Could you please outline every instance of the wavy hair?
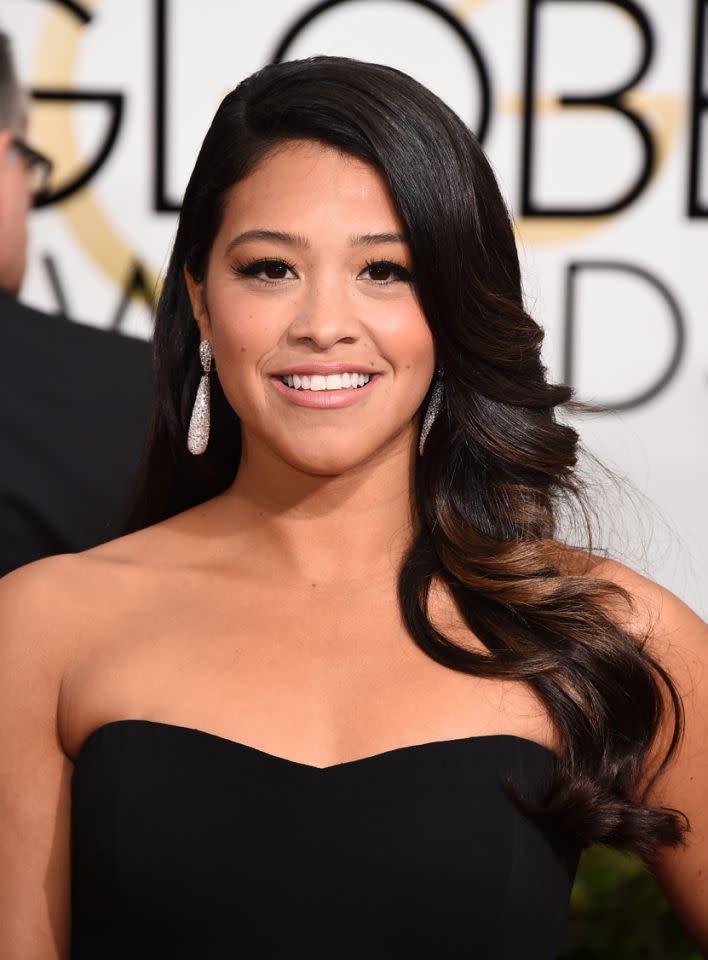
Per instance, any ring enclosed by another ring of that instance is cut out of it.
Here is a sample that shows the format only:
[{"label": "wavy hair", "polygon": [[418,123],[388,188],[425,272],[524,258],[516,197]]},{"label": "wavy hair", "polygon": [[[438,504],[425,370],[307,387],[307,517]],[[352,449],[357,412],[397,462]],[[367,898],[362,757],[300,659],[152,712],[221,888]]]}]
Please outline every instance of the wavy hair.
[{"label": "wavy hair", "polygon": [[[415,491],[418,529],[399,574],[399,602],[410,637],[432,658],[450,668],[470,674],[519,680],[529,685],[546,708],[563,748],[544,803],[532,806],[510,787],[518,803],[535,819],[560,827],[581,844],[601,842],[631,849],[647,858],[657,846],[679,844],[688,825],[679,812],[647,803],[648,791],[675,751],[682,731],[682,703],[669,676],[647,649],[647,636],[634,636],[609,612],[619,599],[631,607],[632,597],[617,584],[589,576],[592,538],[583,488],[576,468],[579,446],[576,430],[556,418],[556,407],[577,408],[568,386],[550,383],[540,357],[543,331],[524,309],[518,258],[511,222],[489,163],[472,133],[441,100],[407,75],[388,67],[329,56],[268,66],[239,84],[222,102],[207,133],[188,184],[155,321],[156,396],[151,433],[130,527],[136,530],[218,495],[233,482],[240,460],[240,422],[213,377],[211,440],[206,454],[195,458],[186,451],[186,431],[199,376],[198,335],[183,276],[183,266],[202,281],[228,190],[283,141],[310,138],[372,163],[385,179],[405,227],[412,254],[417,293],[434,338],[438,363],[444,369],[444,402],[416,466]],[[485,653],[467,649],[440,632],[429,617],[428,602],[432,582],[446,585],[463,619],[485,647]],[[571,570],[558,530],[560,511],[570,506],[587,532],[586,571]],[[650,784],[643,783],[648,756],[668,712],[672,739]]]}]

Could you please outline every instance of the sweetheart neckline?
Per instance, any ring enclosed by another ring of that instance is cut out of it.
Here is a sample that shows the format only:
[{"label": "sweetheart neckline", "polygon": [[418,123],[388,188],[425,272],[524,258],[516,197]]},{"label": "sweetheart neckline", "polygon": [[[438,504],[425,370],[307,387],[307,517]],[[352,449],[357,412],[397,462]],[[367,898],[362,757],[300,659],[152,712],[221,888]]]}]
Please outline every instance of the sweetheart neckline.
[{"label": "sweetheart neckline", "polygon": [[222,743],[268,760],[322,774],[334,770],[353,767],[397,755],[438,747],[487,742],[494,740],[512,740],[539,750],[555,762],[560,760],[558,754],[548,746],[532,739],[509,733],[482,734],[421,742],[395,747],[365,756],[320,767],[271,753],[258,747],[198,728],[162,721],[138,718],[126,718],[106,722],[95,728],[89,733],[82,743],[73,762],[76,769],[88,747],[101,734],[110,728],[124,727],[128,725],[141,725],[145,727],[190,734],[213,741]]}]

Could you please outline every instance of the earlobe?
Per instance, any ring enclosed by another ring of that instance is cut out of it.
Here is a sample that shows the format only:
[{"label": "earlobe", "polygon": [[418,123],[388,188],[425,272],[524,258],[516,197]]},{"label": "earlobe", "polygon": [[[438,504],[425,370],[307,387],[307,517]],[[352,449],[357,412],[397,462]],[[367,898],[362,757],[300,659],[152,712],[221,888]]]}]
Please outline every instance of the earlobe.
[{"label": "earlobe", "polygon": [[4,169],[8,156],[12,139],[12,134],[7,130],[2,130],[0,133],[0,172]]},{"label": "earlobe", "polygon": [[211,329],[209,315],[206,306],[204,292],[204,283],[196,281],[192,276],[185,264],[183,267],[183,274],[189,297],[194,317],[199,328],[201,340],[211,339]]},{"label": "earlobe", "polygon": [[10,177],[8,166],[10,159],[9,155],[12,138],[12,133],[8,130],[2,130],[0,133],[0,224],[4,224],[7,207],[12,204],[8,204],[8,198],[12,196],[15,188],[15,178]]}]

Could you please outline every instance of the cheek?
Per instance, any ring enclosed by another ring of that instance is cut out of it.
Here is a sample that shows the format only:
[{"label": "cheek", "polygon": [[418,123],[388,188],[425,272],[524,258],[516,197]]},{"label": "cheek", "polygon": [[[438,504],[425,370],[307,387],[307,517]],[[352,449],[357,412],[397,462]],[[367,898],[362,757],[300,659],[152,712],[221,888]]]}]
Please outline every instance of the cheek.
[{"label": "cheek", "polygon": [[248,391],[249,374],[252,374],[252,362],[258,351],[257,346],[249,336],[251,325],[245,318],[241,321],[235,319],[225,323],[212,317],[212,347],[220,381],[229,402],[237,409],[243,408]]},{"label": "cheek", "polygon": [[215,364],[223,390],[232,407],[242,416],[258,407],[261,393],[260,374],[263,364],[279,341],[282,331],[271,305],[265,304],[261,298],[250,296],[225,285],[220,289],[209,291],[207,303],[211,329],[211,339],[215,360]]},{"label": "cheek", "polygon": [[428,391],[431,380],[435,377],[436,359],[434,338],[423,312],[418,309],[409,316],[407,325],[400,331],[399,346],[404,367],[405,392],[405,411],[407,416],[419,409]]},{"label": "cheek", "polygon": [[432,333],[424,315],[417,304],[397,312],[394,325],[387,331],[387,348],[393,361],[398,361],[397,365],[416,375],[432,373],[435,365],[435,347]]},{"label": "cheek", "polygon": [[432,368],[435,366],[435,345],[431,330],[424,318],[421,318],[420,324],[416,329],[412,337],[412,346],[416,356]]},{"label": "cheek", "polygon": [[237,365],[247,357],[252,364],[254,357],[260,356],[271,342],[274,330],[272,314],[259,299],[241,291],[227,282],[208,291],[207,301],[211,330],[212,345],[216,356],[221,357],[222,365]]}]

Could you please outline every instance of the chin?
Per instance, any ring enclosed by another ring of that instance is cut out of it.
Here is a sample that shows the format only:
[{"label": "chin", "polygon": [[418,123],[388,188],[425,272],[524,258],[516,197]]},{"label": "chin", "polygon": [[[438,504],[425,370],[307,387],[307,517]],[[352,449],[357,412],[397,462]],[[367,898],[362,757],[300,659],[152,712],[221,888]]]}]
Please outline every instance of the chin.
[{"label": "chin", "polygon": [[291,461],[291,465],[296,469],[305,474],[316,477],[329,478],[340,476],[349,472],[361,465],[362,461],[349,458],[323,457],[314,457],[309,459],[298,458],[297,462]]},{"label": "chin", "polygon": [[373,455],[374,451],[369,449],[359,451],[326,449],[323,444],[318,449],[293,451],[283,451],[283,459],[295,469],[307,475],[319,477],[335,477],[349,472],[361,466]]}]

